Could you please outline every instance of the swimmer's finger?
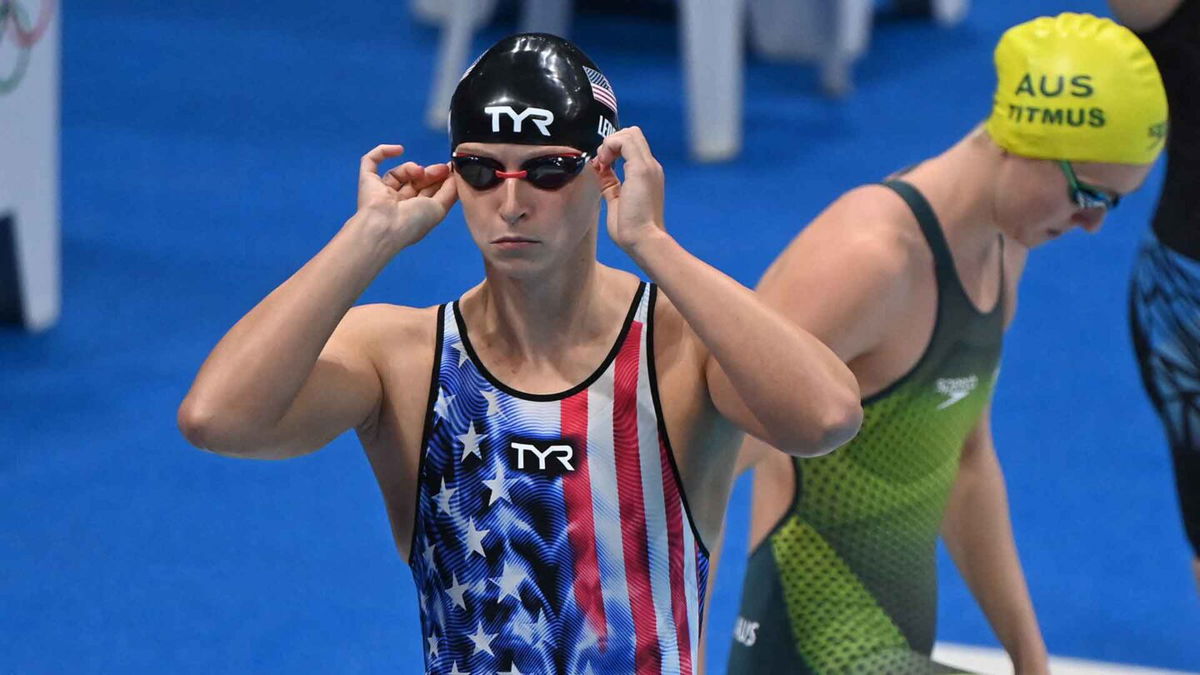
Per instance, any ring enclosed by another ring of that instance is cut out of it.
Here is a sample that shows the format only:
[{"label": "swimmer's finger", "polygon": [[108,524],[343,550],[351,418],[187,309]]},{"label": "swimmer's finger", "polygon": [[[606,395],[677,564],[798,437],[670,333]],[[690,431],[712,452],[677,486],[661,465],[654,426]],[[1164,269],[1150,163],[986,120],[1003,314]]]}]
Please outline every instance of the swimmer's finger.
[{"label": "swimmer's finger", "polygon": [[369,174],[373,176],[378,176],[379,165],[387,159],[400,156],[404,151],[404,146],[396,144],[381,144],[371,150],[360,159],[360,174],[364,175]]}]

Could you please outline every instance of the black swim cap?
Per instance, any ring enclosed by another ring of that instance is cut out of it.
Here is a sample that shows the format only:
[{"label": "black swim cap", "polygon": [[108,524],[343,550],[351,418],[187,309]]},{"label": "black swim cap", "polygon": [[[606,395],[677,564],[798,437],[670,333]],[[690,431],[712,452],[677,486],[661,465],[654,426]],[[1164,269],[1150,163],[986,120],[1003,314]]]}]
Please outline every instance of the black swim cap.
[{"label": "black swim cap", "polygon": [[571,42],[551,34],[527,33],[504,38],[489,49],[467,70],[454,92],[450,105],[449,130],[452,151],[462,142],[501,143],[568,146],[593,155],[605,137],[619,128],[616,98],[608,81],[591,60]]}]

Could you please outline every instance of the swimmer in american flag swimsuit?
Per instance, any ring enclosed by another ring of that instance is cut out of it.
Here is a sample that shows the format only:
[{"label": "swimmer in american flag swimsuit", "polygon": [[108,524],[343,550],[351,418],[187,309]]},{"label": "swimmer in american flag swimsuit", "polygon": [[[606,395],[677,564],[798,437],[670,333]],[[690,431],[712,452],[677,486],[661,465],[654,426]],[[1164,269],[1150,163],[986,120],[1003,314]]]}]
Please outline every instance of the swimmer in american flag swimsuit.
[{"label": "swimmer in american flag swimsuit", "polygon": [[[410,162],[380,173],[379,164],[402,153],[400,146],[381,145],[362,158],[357,212],[315,257],[238,322],[213,350],[180,409],[180,427],[195,445],[231,456],[285,458],[315,451],[347,429],[355,428],[378,480],[400,552],[412,567],[420,609],[425,671],[437,673],[696,673],[708,554],[705,543],[717,537],[739,443],[746,432],[801,456],[828,452],[854,435],[861,415],[857,385],[849,370],[824,345],[761,303],[751,291],[688,253],[665,231],[663,173],[638,128],[620,129],[612,85],[577,47],[551,35],[525,34],[503,39],[470,68],[455,92],[450,113],[451,162],[422,166]],[[486,279],[454,301],[430,308],[353,304],[378,273],[439,223],[457,200],[483,259]],[[607,204],[607,232],[651,282],[596,261],[601,203]],[[623,181],[613,170],[623,160]]]}]

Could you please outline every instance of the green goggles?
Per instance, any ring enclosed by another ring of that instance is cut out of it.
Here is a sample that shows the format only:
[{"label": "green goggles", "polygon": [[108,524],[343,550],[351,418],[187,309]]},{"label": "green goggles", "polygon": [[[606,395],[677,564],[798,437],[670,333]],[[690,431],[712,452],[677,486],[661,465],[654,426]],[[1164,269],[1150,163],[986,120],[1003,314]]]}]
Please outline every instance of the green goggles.
[{"label": "green goggles", "polygon": [[1068,198],[1080,209],[1098,209],[1110,210],[1115,208],[1120,203],[1120,196],[1098,187],[1079,181],[1070,162],[1061,159],[1058,163],[1068,182]]}]

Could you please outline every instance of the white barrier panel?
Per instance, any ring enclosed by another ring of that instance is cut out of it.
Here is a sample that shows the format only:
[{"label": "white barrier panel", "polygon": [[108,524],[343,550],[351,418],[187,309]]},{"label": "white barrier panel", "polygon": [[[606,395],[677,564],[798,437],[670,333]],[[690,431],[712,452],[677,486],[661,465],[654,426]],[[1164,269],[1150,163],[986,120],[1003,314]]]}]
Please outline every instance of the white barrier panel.
[{"label": "white barrier panel", "polygon": [[60,56],[60,3],[56,0],[0,0],[0,321],[18,323],[33,331],[46,329],[58,319],[61,303],[60,223],[59,206]]}]

